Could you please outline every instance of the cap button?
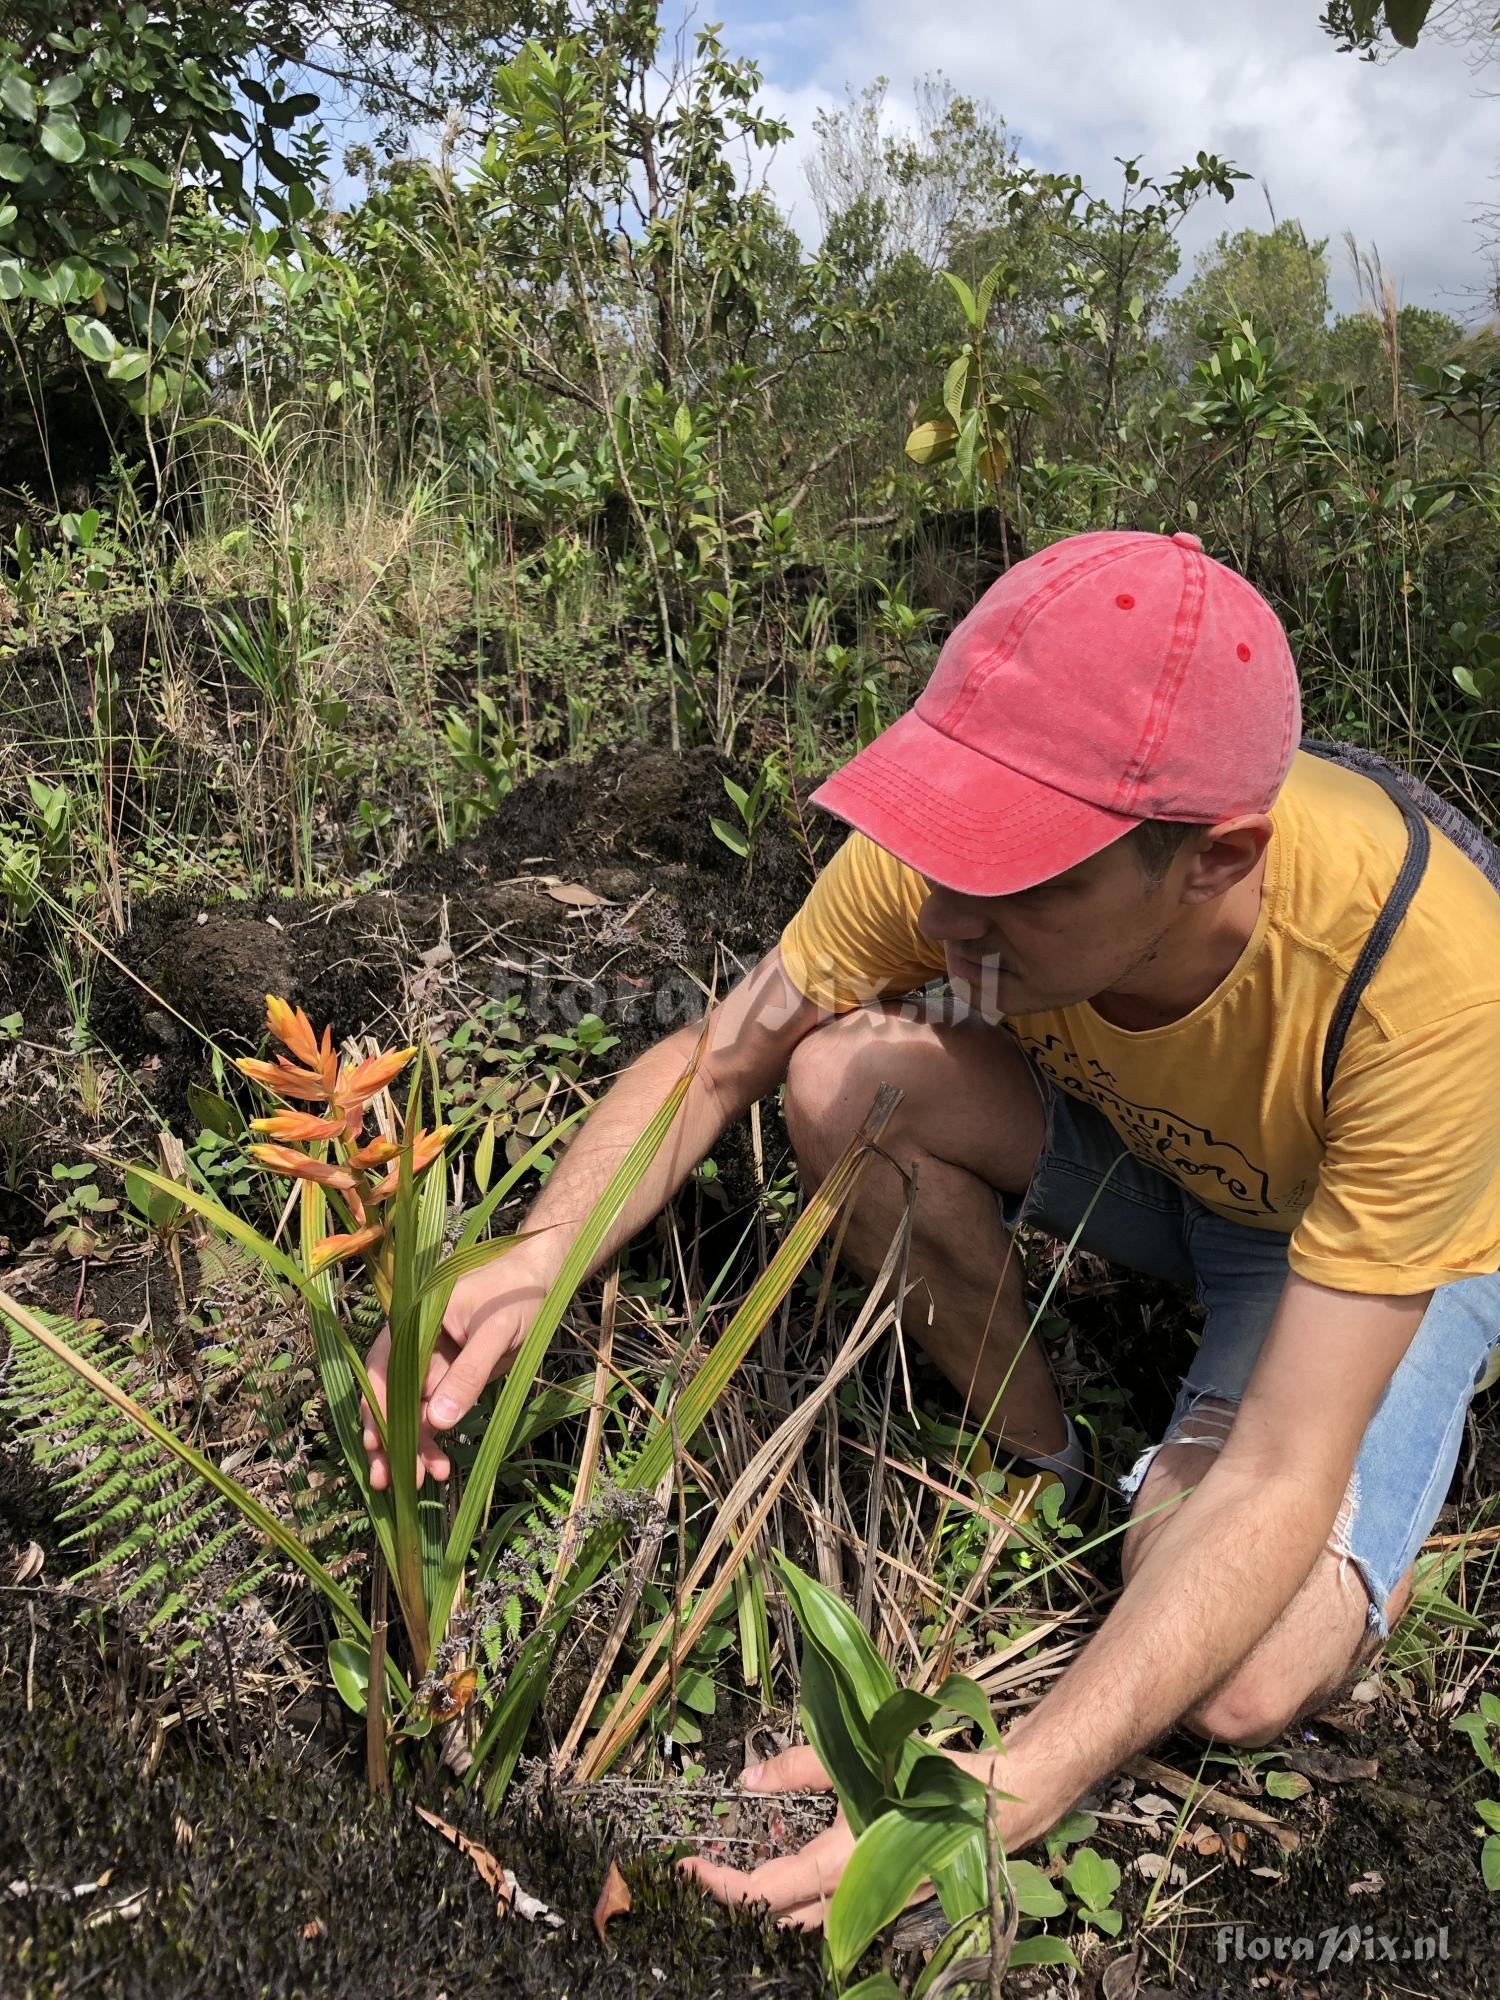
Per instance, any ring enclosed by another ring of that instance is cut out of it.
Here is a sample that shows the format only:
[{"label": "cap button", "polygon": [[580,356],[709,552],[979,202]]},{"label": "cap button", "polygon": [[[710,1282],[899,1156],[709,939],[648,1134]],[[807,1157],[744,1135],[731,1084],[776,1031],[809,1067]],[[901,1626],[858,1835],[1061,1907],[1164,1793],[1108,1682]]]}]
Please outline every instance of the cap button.
[{"label": "cap button", "polygon": [[1177,532],[1172,535],[1171,539],[1178,544],[1195,551],[1202,552],[1203,545],[1201,539],[1194,534],[1186,532]]}]

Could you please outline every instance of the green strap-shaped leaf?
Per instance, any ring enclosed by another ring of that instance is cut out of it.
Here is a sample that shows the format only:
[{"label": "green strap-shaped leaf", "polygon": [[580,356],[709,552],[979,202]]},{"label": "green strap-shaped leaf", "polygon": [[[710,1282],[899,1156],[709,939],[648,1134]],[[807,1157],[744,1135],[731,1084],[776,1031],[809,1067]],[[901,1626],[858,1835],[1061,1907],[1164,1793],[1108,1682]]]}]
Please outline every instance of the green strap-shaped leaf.
[{"label": "green strap-shaped leaf", "polygon": [[694,1078],[691,1066],[672,1088],[649,1123],[624,1156],[575,1237],[564,1263],[546,1294],[506,1378],[468,1479],[449,1539],[432,1608],[432,1627],[443,1631],[497,1474],[510,1446],[543,1359],[565,1311],[591,1267],[607,1235],[671,1129]]},{"label": "green strap-shaped leaf", "polygon": [[826,1922],[826,1939],[835,1970],[840,1976],[855,1964],[869,1943],[885,1925],[895,1920],[921,1882],[931,1876],[957,1848],[973,1836],[967,1819],[948,1820],[937,1815],[903,1814],[898,1808],[879,1817],[860,1834],[829,1906]]}]

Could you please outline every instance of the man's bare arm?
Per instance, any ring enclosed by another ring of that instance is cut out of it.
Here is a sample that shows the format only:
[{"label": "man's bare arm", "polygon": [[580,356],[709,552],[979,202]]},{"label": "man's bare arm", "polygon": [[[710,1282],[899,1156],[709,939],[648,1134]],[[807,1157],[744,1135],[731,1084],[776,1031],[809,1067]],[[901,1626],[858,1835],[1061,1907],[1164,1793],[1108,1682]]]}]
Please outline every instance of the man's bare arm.
[{"label": "man's bare arm", "polygon": [[1069,1670],[1008,1736],[995,1781],[1022,1802],[1003,1809],[1007,1842],[1017,1846],[1039,1836],[1088,1789],[1161,1734],[1228,1678],[1280,1617],[1316,1563],[1338,1513],[1359,1443],[1382,1393],[1418,1326],[1430,1297],[1367,1296],[1335,1292],[1292,1276],[1228,1440],[1204,1478],[1166,1521],[1102,1627]]},{"label": "man's bare arm", "polygon": [[[661,1210],[694,1167],[706,1156],[728,1123],[783,1080],[795,1045],[819,1023],[818,1010],[792,985],[774,949],[701,1022],[687,1025],[648,1049],[626,1069],[580,1126],[524,1221],[533,1238],[455,1285],[427,1383],[428,1404],[421,1437],[422,1466],[439,1478],[447,1477],[448,1459],[433,1433],[456,1422],[519,1346],[539,1304],[568,1254],[573,1239],[614,1172],[697,1052],[697,1064],[684,1102],[667,1138],[605,1239],[596,1262],[603,1263]],[[383,1335],[369,1356],[369,1374],[377,1393],[383,1397],[386,1343]],[[388,1474],[371,1425],[364,1433],[375,1485],[384,1486]]]}]

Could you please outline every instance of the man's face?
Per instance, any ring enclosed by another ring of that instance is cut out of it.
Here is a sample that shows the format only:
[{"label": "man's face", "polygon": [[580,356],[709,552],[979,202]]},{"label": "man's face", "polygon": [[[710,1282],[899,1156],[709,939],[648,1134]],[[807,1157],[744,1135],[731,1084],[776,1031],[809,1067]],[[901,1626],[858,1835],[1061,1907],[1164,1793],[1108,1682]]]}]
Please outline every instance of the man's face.
[{"label": "man's face", "polygon": [[928,892],[917,917],[922,934],[943,946],[950,976],[960,997],[987,1014],[1016,1014],[1071,1005],[1119,988],[1150,962],[1181,906],[1181,880],[1186,858],[1174,862],[1163,880],[1152,882],[1129,838],[1116,842],[1074,868],[1035,887],[1013,895],[988,898],[964,896],[924,878]]}]

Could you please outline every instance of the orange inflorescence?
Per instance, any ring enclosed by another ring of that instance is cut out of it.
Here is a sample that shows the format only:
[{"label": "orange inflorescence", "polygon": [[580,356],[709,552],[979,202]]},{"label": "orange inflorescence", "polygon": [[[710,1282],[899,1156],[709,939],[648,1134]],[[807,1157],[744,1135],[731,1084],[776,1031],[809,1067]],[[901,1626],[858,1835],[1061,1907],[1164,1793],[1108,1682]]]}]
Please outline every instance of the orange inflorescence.
[{"label": "orange inflorescence", "polygon": [[[388,1051],[341,1068],[334,1052],[330,1028],[318,1038],[304,1012],[275,996],[267,995],[267,1028],[290,1053],[268,1062],[249,1058],[238,1061],[241,1072],[286,1099],[327,1106],[324,1112],[280,1110],[253,1122],[251,1130],[272,1142],[250,1146],[248,1154],[260,1164],[291,1179],[318,1184],[336,1193],[354,1228],[325,1236],[311,1251],[311,1268],[315,1273],[349,1257],[374,1252],[386,1237],[386,1224],[367,1220],[368,1210],[390,1199],[400,1184],[405,1143],[377,1135],[362,1137],[368,1107],[398,1076],[416,1052],[411,1048]],[[452,1127],[441,1126],[431,1131],[418,1130],[410,1136],[411,1173],[419,1174],[439,1159]],[[342,1150],[342,1158],[323,1158],[293,1148],[330,1145]]]},{"label": "orange inflorescence", "polygon": [[386,1233],[384,1224],[373,1224],[350,1233],[337,1233],[326,1236],[314,1245],[311,1254],[311,1269],[314,1275],[331,1265],[376,1247],[384,1238]]}]

